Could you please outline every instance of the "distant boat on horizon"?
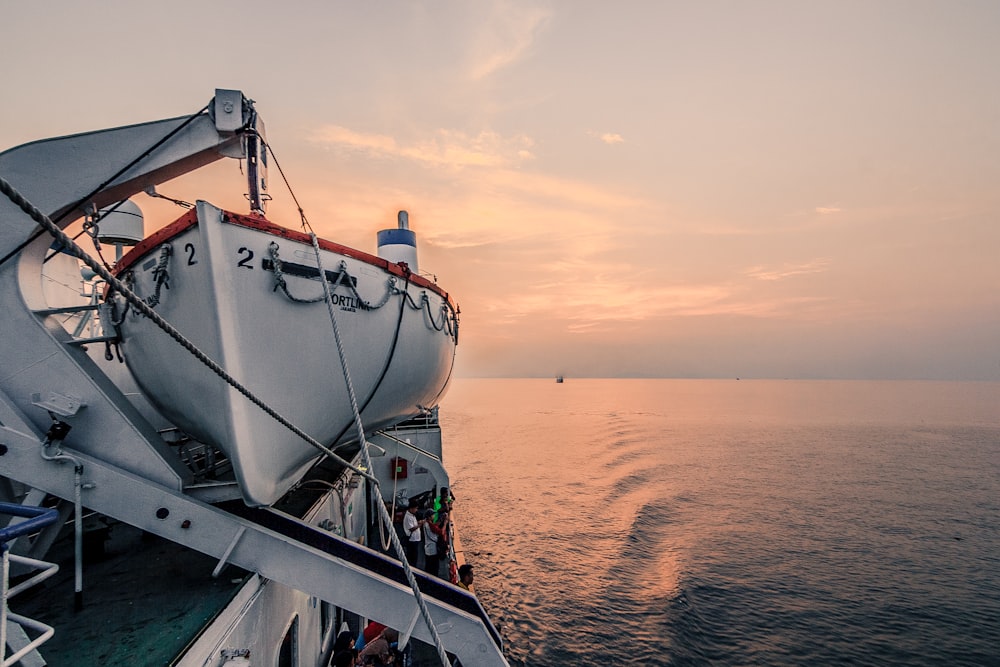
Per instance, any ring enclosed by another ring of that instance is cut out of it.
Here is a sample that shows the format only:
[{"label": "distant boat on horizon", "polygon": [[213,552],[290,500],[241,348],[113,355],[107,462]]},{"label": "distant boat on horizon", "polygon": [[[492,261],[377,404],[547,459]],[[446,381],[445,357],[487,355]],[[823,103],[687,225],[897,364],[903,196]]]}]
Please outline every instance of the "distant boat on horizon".
[{"label": "distant boat on horizon", "polygon": [[564,382],[564,378],[562,375],[558,375],[557,377],[556,375],[556,383],[562,383]]}]

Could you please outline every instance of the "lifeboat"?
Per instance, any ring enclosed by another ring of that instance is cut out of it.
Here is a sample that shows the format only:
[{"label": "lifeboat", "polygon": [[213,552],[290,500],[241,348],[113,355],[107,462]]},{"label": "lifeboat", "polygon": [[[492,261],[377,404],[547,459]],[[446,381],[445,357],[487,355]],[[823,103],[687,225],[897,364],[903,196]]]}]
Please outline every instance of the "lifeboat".
[{"label": "lifeboat", "polygon": [[[310,235],[273,224],[260,215],[238,215],[201,202],[181,218],[138,244],[116,264],[116,275],[235,380],[285,419],[330,448],[358,440],[345,374],[350,374],[362,423],[367,433],[410,418],[437,404],[450,380],[458,336],[457,308],[447,293],[433,282],[414,273],[408,264],[319,239],[319,260]],[[145,395],[172,423],[197,440],[216,446],[230,458],[247,505],[271,505],[283,495],[321,455],[317,449],[262,410],[133,308],[120,315],[121,350],[128,368]],[[330,305],[343,343],[345,368],[335,342]],[[327,280],[332,298],[328,304],[321,280]]]}]

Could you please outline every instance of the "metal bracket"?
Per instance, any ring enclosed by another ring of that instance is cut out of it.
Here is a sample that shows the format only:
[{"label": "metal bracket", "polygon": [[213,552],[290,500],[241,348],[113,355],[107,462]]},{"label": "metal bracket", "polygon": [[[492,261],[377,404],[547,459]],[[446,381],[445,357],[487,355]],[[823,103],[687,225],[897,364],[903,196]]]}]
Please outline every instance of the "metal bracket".
[{"label": "metal bracket", "polygon": [[246,530],[246,526],[241,526],[237,531],[212,573],[212,578],[217,578],[225,567],[232,552],[235,548],[242,537]]},{"label": "metal bracket", "polygon": [[419,607],[415,607],[414,612],[410,619],[406,628],[400,635],[398,641],[398,645],[400,649],[404,648],[408,643],[417,622],[421,616]]},{"label": "metal bracket", "polygon": [[75,415],[80,409],[86,405],[81,399],[76,397],[62,394],[52,391],[44,393],[44,398],[41,393],[33,393],[31,397],[33,405],[40,407],[53,414],[63,417],[70,417]]}]

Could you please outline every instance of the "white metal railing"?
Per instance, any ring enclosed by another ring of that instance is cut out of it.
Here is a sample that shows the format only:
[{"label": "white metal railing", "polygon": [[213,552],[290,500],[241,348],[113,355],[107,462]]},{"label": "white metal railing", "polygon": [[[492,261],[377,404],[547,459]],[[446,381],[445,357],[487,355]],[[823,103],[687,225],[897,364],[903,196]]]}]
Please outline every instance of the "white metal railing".
[{"label": "white metal railing", "polygon": [[[8,526],[0,531],[0,551],[2,551],[2,581],[0,587],[2,594],[2,605],[0,605],[0,656],[4,657],[0,665],[10,667],[35,650],[54,635],[54,629],[44,623],[10,612],[8,608],[8,599],[54,575],[59,569],[59,565],[39,560],[10,554],[8,543],[18,537],[35,532],[55,522],[58,517],[56,510],[37,507],[31,507],[8,503],[0,503],[0,514],[22,517],[26,520]],[[23,630],[39,633],[37,637],[7,656],[8,630],[8,622],[15,623]],[[33,576],[12,587],[9,586],[9,570],[11,561],[38,571]]]}]

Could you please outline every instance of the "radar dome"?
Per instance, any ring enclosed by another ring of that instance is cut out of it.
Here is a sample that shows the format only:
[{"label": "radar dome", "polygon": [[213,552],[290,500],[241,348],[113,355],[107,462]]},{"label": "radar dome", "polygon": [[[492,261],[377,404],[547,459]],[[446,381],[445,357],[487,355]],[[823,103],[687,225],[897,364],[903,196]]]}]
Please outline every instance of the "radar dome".
[{"label": "radar dome", "polygon": [[144,237],[144,222],[142,213],[138,205],[130,200],[126,200],[119,205],[101,209],[96,238],[103,243],[133,246],[140,242]]}]

